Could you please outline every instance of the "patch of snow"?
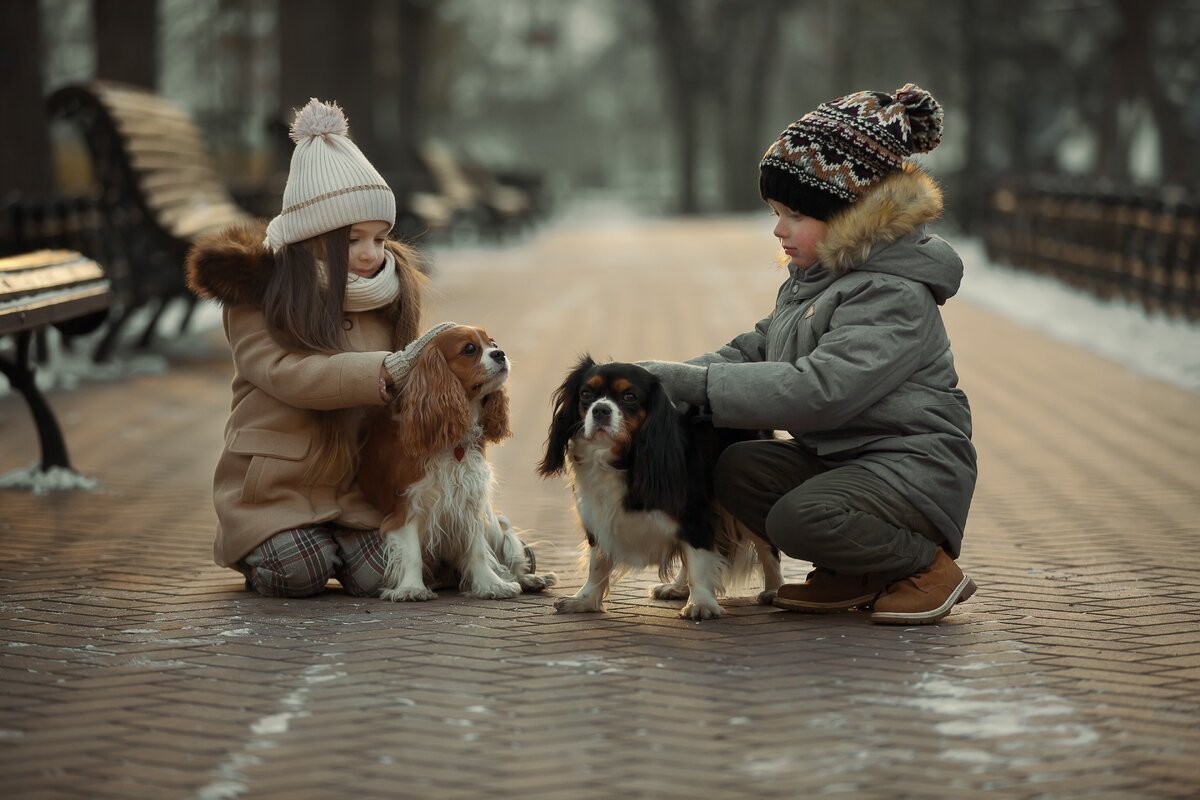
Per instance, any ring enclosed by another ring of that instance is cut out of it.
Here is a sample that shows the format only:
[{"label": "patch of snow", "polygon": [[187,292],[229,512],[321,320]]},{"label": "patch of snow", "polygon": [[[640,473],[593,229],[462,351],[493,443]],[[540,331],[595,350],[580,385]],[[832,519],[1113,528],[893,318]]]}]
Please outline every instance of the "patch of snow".
[{"label": "patch of snow", "polygon": [[290,721],[298,715],[290,712],[285,712],[277,714],[266,716],[251,724],[250,731],[257,736],[271,735],[285,733],[288,731]]},{"label": "patch of snow", "polygon": [[32,491],[34,495],[42,495],[55,491],[72,491],[76,490],[89,491],[95,490],[99,486],[99,482],[72,470],[61,467],[53,467],[43,472],[36,463],[26,468],[11,471],[0,476],[0,490],[8,489]]},{"label": "patch of snow", "polygon": [[964,276],[958,297],[1055,338],[1110,359],[1141,373],[1194,392],[1200,392],[1200,325],[1148,312],[1140,306],[1120,300],[1104,300],[1050,277],[988,262],[982,242],[972,239],[953,239],[952,244],[964,262]]}]

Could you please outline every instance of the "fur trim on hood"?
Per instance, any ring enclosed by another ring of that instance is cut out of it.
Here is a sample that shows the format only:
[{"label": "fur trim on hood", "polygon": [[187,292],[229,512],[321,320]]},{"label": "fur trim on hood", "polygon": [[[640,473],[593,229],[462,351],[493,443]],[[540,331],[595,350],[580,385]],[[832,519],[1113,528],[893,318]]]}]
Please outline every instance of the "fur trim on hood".
[{"label": "fur trim on hood", "polygon": [[844,273],[867,260],[873,246],[891,244],[939,217],[943,208],[942,192],[934,180],[913,164],[906,163],[904,170],[886,178],[829,222],[826,238],[816,249],[819,260],[837,274]]},{"label": "fur trim on hood", "polygon": [[275,267],[274,254],[263,246],[266,225],[259,221],[234,225],[198,240],[189,251],[186,263],[187,287],[201,299],[213,299],[225,305],[261,305],[270,276]]}]

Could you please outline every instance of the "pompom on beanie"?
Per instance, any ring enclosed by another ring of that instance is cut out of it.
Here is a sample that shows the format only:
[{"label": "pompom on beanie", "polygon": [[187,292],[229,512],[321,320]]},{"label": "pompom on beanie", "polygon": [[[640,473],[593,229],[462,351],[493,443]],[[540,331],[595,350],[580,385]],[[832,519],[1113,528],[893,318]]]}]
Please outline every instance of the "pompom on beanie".
[{"label": "pompom on beanie", "polygon": [[907,156],[932,151],[942,139],[943,109],[929,92],[910,82],[891,94],[863,90],[825,103],[787,127],[760,160],[760,193],[764,200],[774,200],[802,214],[826,221],[858,200],[863,194],[886,177],[903,169]]},{"label": "pompom on beanie", "polygon": [[341,108],[335,103],[325,103],[313,98],[297,113],[289,134],[296,144],[284,193],[281,213],[268,224],[265,246],[274,251],[317,235],[360,222],[382,221],[394,226],[396,212],[395,197],[390,187],[350,138],[348,122]]}]

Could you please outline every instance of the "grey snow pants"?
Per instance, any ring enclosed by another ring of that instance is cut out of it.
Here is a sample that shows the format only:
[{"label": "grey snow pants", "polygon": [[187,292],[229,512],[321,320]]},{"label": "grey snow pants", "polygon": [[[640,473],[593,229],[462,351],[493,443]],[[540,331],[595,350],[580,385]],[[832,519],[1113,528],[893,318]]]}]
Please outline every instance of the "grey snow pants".
[{"label": "grey snow pants", "polygon": [[716,496],[730,513],[787,555],[842,574],[878,574],[891,581],[917,573],[932,563],[942,538],[925,516],[897,491],[861,464],[836,464],[823,459],[793,439],[743,441],[724,450],[717,463],[715,477]]}]

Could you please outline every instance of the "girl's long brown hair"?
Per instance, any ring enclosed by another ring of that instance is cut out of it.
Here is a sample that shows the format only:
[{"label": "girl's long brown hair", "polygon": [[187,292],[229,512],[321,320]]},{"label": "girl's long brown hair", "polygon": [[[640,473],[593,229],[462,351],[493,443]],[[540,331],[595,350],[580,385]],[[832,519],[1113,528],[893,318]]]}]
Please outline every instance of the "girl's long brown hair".
[{"label": "girl's long brown hair", "polygon": [[[287,246],[275,253],[275,265],[264,292],[263,309],[268,332],[280,346],[296,351],[329,354],[344,352],[346,348],[343,327],[345,289],[349,272],[348,258],[350,225]],[[358,414],[356,408],[311,412],[317,417],[320,433],[316,452],[305,472],[304,481],[312,484],[325,475],[350,476],[356,468]],[[424,287],[424,277],[418,269],[419,257],[414,249],[390,240],[387,245],[396,259],[401,288],[400,314],[394,321],[394,347],[401,347],[416,337],[419,321],[421,291]]]}]

